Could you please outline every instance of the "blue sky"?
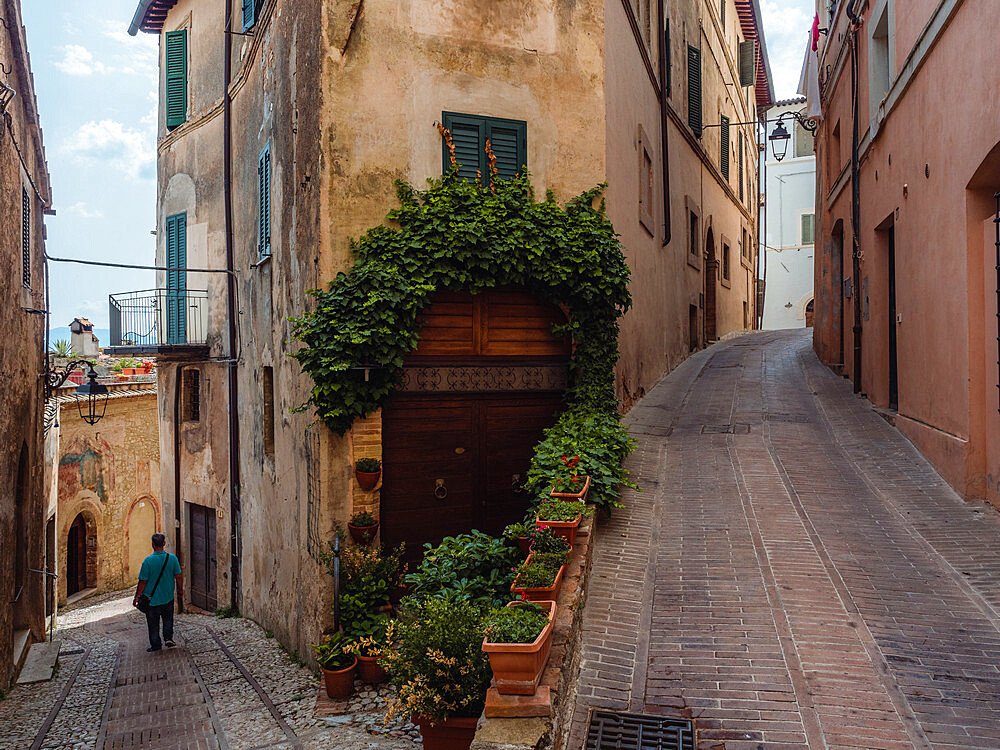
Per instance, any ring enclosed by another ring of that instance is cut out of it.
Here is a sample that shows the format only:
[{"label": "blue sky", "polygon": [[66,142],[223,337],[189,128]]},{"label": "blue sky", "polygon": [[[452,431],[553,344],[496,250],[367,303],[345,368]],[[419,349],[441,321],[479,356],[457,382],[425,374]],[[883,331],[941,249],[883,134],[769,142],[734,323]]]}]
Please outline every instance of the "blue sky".
[{"label": "blue sky", "polygon": [[[150,35],[129,36],[126,31],[136,6],[136,0],[104,0],[96,3],[73,0],[21,0],[26,27],[57,216],[46,218],[49,255],[152,265],[155,254],[155,137],[157,82],[157,39]],[[77,315],[89,317],[99,329],[108,327],[108,293],[151,288],[154,283],[153,272],[96,268],[56,263],[50,264],[52,328],[64,327]],[[807,33],[815,10],[810,0],[761,0],[761,8],[777,98],[794,97]]]},{"label": "blue sky", "polygon": [[[99,2],[21,0],[57,217],[46,217],[48,255],[151,265],[155,258],[155,142],[155,114],[157,83],[157,41],[155,36],[128,37],[127,28],[136,7],[135,0],[103,0]],[[94,268],[52,262],[50,266],[52,328],[65,327],[77,314],[89,317],[99,329],[108,327],[108,293],[153,287],[153,272]]]}]

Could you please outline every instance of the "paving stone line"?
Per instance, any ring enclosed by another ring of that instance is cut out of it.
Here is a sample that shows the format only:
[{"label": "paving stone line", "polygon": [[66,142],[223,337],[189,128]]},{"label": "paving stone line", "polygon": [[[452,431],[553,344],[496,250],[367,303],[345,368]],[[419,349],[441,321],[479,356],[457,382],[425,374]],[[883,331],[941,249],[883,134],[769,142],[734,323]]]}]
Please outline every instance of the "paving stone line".
[{"label": "paving stone line", "polygon": [[45,737],[64,703],[92,648],[88,646],[84,650],[77,663],[72,674],[63,687],[56,701],[47,715],[45,720],[39,730],[31,746],[31,750],[39,750],[43,745]]}]

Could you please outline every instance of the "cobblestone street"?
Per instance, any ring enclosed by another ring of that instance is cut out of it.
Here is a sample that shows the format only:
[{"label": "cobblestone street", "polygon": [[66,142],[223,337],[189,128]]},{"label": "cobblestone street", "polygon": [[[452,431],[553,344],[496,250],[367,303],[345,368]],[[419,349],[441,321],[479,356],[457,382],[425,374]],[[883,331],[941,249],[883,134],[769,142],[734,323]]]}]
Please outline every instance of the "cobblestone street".
[{"label": "cobblestone street", "polygon": [[327,718],[314,718],[320,679],[299,665],[251,620],[187,614],[175,616],[176,648],[148,654],[144,617],[131,607],[132,591],[93,597],[61,615],[56,635],[61,641],[59,671],[52,681],[16,686],[0,704],[0,748],[14,750],[61,748],[115,750],[130,748],[168,749],[335,748],[346,750],[413,750],[418,733],[410,724],[383,726],[384,694],[358,682],[354,699]]},{"label": "cobblestone street", "polygon": [[981,503],[962,501],[903,437],[812,355],[810,332],[756,333],[727,340],[691,357],[651,391],[627,417],[640,445],[629,464],[644,492],[626,494],[627,507],[598,536],[584,625],[581,676],[570,749],[580,749],[591,707],[694,718],[701,748],[855,747],[859,748],[1000,747],[1000,514]]}]

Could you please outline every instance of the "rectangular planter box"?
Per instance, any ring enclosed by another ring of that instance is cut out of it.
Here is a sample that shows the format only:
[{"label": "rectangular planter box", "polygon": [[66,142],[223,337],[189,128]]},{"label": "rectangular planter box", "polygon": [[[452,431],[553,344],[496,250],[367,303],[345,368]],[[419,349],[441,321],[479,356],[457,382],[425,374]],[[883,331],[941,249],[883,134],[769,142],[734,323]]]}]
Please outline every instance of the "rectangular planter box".
[{"label": "rectangular planter box", "polygon": [[[555,601],[547,601],[539,603],[549,605],[549,622],[532,643],[490,643],[484,639],[482,649],[488,654],[494,675],[495,687],[500,694],[509,695],[533,695],[538,687],[551,647],[553,625],[557,607]],[[508,608],[515,603],[508,603]]]},{"label": "rectangular planter box", "polygon": [[571,521],[544,521],[536,516],[536,526],[540,528],[543,527],[550,527],[555,534],[565,540],[572,548],[576,540],[576,533],[582,519],[582,514]]},{"label": "rectangular planter box", "polygon": [[[556,600],[566,568],[566,564],[563,564],[558,571],[551,587],[543,588],[521,588],[517,586],[517,580],[512,584],[511,591],[516,595],[522,595],[526,600],[537,602],[552,601]],[[525,562],[530,563],[534,553],[528,555],[528,557]]]},{"label": "rectangular planter box", "polygon": [[574,500],[585,501],[589,493],[589,489],[591,484],[591,479],[589,475],[586,475],[583,487],[578,493],[566,493],[550,492],[550,496],[556,498],[564,500]]}]

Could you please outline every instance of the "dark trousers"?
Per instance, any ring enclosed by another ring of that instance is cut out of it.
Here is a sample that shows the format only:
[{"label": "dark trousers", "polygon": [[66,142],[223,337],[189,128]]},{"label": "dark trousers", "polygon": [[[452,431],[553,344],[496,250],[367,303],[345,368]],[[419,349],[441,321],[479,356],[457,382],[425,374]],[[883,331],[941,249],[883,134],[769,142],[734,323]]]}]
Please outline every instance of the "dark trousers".
[{"label": "dark trousers", "polygon": [[162,644],[160,636],[160,620],[162,619],[163,640],[173,641],[173,627],[174,603],[171,601],[162,605],[150,606],[146,614],[147,623],[150,646],[155,649],[161,648]]}]

